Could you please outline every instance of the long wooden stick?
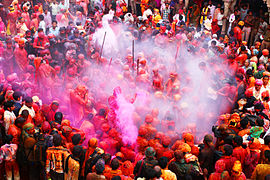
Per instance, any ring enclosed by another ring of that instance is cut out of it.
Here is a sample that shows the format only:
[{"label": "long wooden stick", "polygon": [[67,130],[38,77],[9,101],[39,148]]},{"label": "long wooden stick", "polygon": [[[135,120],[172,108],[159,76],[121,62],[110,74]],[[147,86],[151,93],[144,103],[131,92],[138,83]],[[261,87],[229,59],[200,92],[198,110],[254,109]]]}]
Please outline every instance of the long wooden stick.
[{"label": "long wooden stick", "polygon": [[137,77],[139,74],[139,57],[137,60]]},{"label": "long wooden stick", "polygon": [[134,72],[134,64],[135,66],[134,61],[135,61],[134,58],[134,39],[132,42],[132,53],[133,61],[132,68]]},{"label": "long wooden stick", "polygon": [[105,32],[102,45],[100,53],[100,58],[102,56],[103,48],[106,36],[106,32]]}]

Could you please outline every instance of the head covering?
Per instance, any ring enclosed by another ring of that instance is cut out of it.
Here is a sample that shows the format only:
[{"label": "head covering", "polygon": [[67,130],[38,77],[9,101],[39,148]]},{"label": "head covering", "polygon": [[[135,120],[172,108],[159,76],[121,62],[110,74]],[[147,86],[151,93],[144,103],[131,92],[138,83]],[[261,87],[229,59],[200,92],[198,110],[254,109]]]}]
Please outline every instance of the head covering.
[{"label": "head covering", "polygon": [[92,148],[93,148],[97,147],[98,141],[96,138],[91,138],[88,142],[88,146]]},{"label": "head covering", "polygon": [[209,134],[208,134],[204,136],[204,141],[207,142],[213,142],[213,136]]},{"label": "head covering", "polygon": [[70,121],[66,119],[65,119],[61,122],[61,126],[70,126]]},{"label": "head covering", "polygon": [[150,157],[154,157],[156,153],[155,149],[152,147],[148,147],[145,151],[145,156],[149,158]]},{"label": "head covering", "polygon": [[194,144],[194,136],[190,133],[183,133],[183,137],[184,141],[188,144]]},{"label": "head covering", "polygon": [[262,146],[260,142],[257,138],[253,138],[255,139],[253,141],[249,141],[249,145],[248,145],[251,151],[252,150],[260,150]]},{"label": "head covering", "polygon": [[48,121],[44,121],[42,124],[42,131],[45,132],[49,132],[51,128],[51,127]]},{"label": "head covering", "polygon": [[23,126],[23,130],[27,131],[35,127],[34,126],[32,123],[28,123]]},{"label": "head covering", "polygon": [[260,79],[256,79],[255,84],[256,85],[261,85],[259,86],[263,85],[263,81]]},{"label": "head covering", "polygon": [[126,161],[122,164],[121,168],[121,172],[122,170],[123,175],[128,176],[132,174],[133,174],[133,165],[130,161]]},{"label": "head covering", "polygon": [[262,53],[264,56],[268,56],[269,54],[269,50],[268,49],[264,49],[263,48]]},{"label": "head covering", "polygon": [[182,151],[184,153],[190,153],[191,152],[191,148],[187,143],[183,143],[178,146],[178,150]]},{"label": "head covering", "polygon": [[164,136],[162,139],[162,145],[167,146],[169,146],[171,143],[171,138],[168,136]]},{"label": "head covering", "polygon": [[244,26],[244,21],[239,21],[238,24],[240,26]]},{"label": "head covering", "polygon": [[217,173],[222,173],[225,169],[226,168],[224,160],[218,160],[215,165],[215,169]]},{"label": "head covering", "polygon": [[153,118],[151,114],[147,114],[145,118],[145,123],[148,123],[149,124],[153,122]]},{"label": "head covering", "polygon": [[246,97],[250,97],[253,96],[253,90],[254,89],[250,88],[245,91],[245,95]]},{"label": "head covering", "polygon": [[241,162],[239,160],[235,161],[235,162],[232,169],[233,171],[237,172],[238,175],[240,175],[242,171],[242,169]]},{"label": "head covering", "polygon": [[72,132],[72,128],[68,126],[62,126],[62,129],[63,133],[68,134],[70,134]]}]

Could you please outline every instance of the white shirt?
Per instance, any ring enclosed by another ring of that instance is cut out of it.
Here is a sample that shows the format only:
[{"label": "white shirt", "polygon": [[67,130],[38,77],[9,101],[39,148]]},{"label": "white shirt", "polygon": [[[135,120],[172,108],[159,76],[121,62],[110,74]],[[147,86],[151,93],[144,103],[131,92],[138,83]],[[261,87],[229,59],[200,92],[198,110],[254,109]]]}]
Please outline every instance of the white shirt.
[{"label": "white shirt", "polygon": [[19,114],[20,116],[23,110],[28,110],[29,114],[33,119],[35,115],[35,112],[32,106],[31,109],[25,105],[23,105],[19,112]]},{"label": "white shirt", "polygon": [[235,17],[234,13],[232,13],[229,18],[229,21],[230,25],[235,21]]},{"label": "white shirt", "polygon": [[40,21],[39,26],[39,28],[42,28],[45,35],[46,33],[46,25],[45,21]]},{"label": "white shirt", "polygon": [[216,23],[220,26],[222,26],[223,22],[222,18],[224,17],[224,14],[218,13],[217,18],[218,22]]},{"label": "white shirt", "polygon": [[52,22],[51,17],[51,16],[50,12],[47,12],[47,15],[44,13],[43,12],[44,20],[46,24],[45,23],[46,28],[49,28],[50,27]]},{"label": "white shirt", "polygon": [[57,15],[58,13],[58,4],[51,3],[51,5],[50,5],[52,9],[52,15]]},{"label": "white shirt", "polygon": [[9,127],[11,124],[14,124],[16,117],[13,111],[11,112],[7,110],[4,112],[4,125],[6,134],[7,134]]},{"label": "white shirt", "polygon": [[212,16],[212,19],[215,11],[216,6],[213,5],[211,6],[208,5],[209,11],[210,9],[209,16]]}]

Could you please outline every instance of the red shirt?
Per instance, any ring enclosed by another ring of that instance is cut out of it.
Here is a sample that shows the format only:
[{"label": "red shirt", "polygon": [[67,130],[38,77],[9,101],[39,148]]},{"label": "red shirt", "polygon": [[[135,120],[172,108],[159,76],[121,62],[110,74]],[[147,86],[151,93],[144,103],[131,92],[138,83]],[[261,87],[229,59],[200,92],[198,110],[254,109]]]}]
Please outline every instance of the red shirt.
[{"label": "red shirt", "polygon": [[243,168],[244,161],[246,156],[247,156],[247,152],[246,149],[245,149],[241,146],[239,147],[234,148],[232,156],[237,158],[237,161],[238,159],[241,163]]},{"label": "red shirt", "polygon": [[33,47],[35,48],[37,46],[45,47],[46,44],[50,42],[48,40],[47,37],[45,37],[42,39],[38,37],[37,36],[34,40]]}]

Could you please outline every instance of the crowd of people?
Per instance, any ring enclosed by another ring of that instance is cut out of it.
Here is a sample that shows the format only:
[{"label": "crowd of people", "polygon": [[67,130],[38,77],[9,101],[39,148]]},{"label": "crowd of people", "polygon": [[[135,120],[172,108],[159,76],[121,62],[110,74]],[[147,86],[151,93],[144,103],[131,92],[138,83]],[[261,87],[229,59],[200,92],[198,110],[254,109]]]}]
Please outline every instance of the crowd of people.
[{"label": "crowd of people", "polygon": [[114,180],[144,179],[149,180],[203,179],[216,180],[224,179],[237,180],[251,179],[260,180],[270,179],[270,131],[269,127],[270,93],[270,62],[269,58],[270,42],[269,14],[265,10],[266,5],[262,6],[263,2],[243,1],[230,1],[229,8],[225,9],[222,1],[200,0],[185,1],[165,0],[96,1],[82,0],[43,0],[21,1],[15,0],[11,2],[4,0],[0,6],[0,159],[0,179],[31,180],[43,179],[62,180],[99,180],[103,179]]}]

